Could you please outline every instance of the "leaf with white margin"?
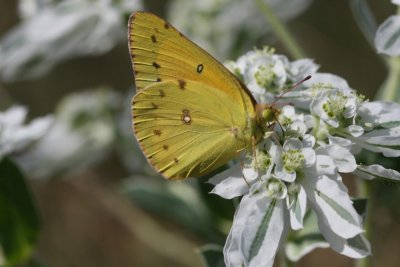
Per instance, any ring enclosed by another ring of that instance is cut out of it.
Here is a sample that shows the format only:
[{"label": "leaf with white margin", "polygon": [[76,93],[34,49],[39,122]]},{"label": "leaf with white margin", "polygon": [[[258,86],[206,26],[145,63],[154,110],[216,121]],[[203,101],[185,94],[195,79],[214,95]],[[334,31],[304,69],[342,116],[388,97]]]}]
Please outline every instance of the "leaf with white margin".
[{"label": "leaf with white margin", "polygon": [[249,191],[249,184],[252,184],[257,178],[257,173],[251,168],[245,168],[242,170],[239,162],[230,168],[216,175],[207,182],[216,185],[210,193],[216,194],[226,199],[231,199],[235,197],[241,196]]},{"label": "leaf with white margin", "polygon": [[395,128],[375,130],[368,132],[368,133],[356,138],[354,137],[348,137],[353,141],[363,148],[370,150],[374,152],[381,152],[384,156],[389,157],[400,157],[400,127],[393,127]]},{"label": "leaf with white margin", "polygon": [[352,204],[352,203],[343,183],[342,183],[339,175],[337,175],[336,179],[332,179],[325,175],[318,176],[308,176],[301,181],[306,191],[309,202],[315,212],[324,219],[335,234],[345,239],[353,237],[363,232],[361,218],[357,213]]},{"label": "leaf with white margin", "polygon": [[357,164],[353,154],[347,149],[337,145],[328,145],[323,147],[334,161],[335,164],[338,169],[339,172],[348,173],[352,172],[357,168]]},{"label": "leaf with white margin", "polygon": [[[288,203],[288,207],[290,216],[291,228],[294,230],[298,230],[303,228],[303,221],[306,211],[307,201],[307,197],[304,189],[300,184],[298,193],[294,196],[294,199],[292,203]],[[290,200],[291,196],[288,197],[287,200]]]},{"label": "leaf with white margin", "polygon": [[384,179],[388,179],[392,181],[400,181],[400,174],[398,171],[391,169],[387,169],[380,165],[379,165],[373,164],[375,165],[368,165],[370,166],[363,165],[359,165],[355,174],[360,177],[365,179],[370,180],[378,178]]},{"label": "leaf with white margin", "polygon": [[374,101],[372,102],[366,102],[362,103],[358,111],[357,116],[359,116],[364,124],[369,125],[367,124],[372,124],[373,127],[377,125],[384,128],[393,128],[400,125],[400,104],[394,102],[382,101]]},{"label": "leaf with white margin", "polygon": [[273,265],[274,259],[283,235],[285,226],[284,220],[283,201],[269,198],[261,194],[251,194],[243,197],[235,216],[231,230],[224,248],[225,262],[227,267],[247,266],[252,267],[256,267],[263,266],[268,267]]},{"label": "leaf with white margin", "polygon": [[341,254],[353,258],[363,258],[371,254],[371,250],[370,245],[368,241],[363,234],[359,234],[353,237],[347,239],[339,236],[333,232],[331,228],[324,218],[319,214],[317,214],[318,218],[318,223],[321,234],[325,237],[329,244],[332,249]]},{"label": "leaf with white margin", "polygon": [[292,261],[296,262],[316,248],[328,248],[329,244],[322,235],[319,230],[318,225],[316,213],[308,210],[304,218],[304,228],[299,231],[294,232],[289,236],[288,241],[285,247],[285,253],[287,258]]},{"label": "leaf with white margin", "polygon": [[386,19],[379,27],[376,33],[375,38],[375,45],[377,52],[383,54],[391,56],[396,56],[400,55],[400,16],[394,15]]}]

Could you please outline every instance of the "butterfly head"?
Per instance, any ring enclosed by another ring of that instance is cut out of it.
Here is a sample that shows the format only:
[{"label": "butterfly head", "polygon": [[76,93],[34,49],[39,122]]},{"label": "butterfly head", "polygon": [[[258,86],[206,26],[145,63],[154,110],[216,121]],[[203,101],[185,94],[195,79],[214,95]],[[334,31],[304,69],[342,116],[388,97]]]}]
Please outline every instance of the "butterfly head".
[{"label": "butterfly head", "polygon": [[255,119],[254,120],[255,124],[254,131],[254,135],[256,138],[256,140],[259,140],[269,132],[271,132],[274,126],[278,119],[278,117],[281,111],[280,110],[276,105],[272,104],[257,104],[256,107]]}]

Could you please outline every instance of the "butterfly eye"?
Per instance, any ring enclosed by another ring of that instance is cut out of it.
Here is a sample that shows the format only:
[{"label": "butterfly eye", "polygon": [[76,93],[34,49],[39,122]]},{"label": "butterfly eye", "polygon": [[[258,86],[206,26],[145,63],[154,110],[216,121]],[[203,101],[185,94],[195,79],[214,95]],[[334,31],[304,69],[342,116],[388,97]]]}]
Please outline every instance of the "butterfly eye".
[{"label": "butterfly eye", "polygon": [[272,110],[268,108],[269,109],[264,109],[262,112],[262,118],[267,121],[273,121],[275,117],[275,115]]}]

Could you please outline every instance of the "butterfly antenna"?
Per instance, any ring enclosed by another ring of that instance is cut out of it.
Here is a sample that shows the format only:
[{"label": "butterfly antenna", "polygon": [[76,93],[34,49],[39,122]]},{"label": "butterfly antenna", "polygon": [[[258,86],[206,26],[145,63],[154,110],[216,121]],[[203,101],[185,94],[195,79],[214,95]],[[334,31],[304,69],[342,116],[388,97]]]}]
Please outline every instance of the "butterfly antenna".
[{"label": "butterfly antenna", "polygon": [[297,87],[304,82],[308,80],[313,76],[309,75],[307,76],[303,79],[295,84],[290,88],[276,97],[274,102],[271,105],[275,104],[278,100],[282,98],[283,96],[292,91]]}]

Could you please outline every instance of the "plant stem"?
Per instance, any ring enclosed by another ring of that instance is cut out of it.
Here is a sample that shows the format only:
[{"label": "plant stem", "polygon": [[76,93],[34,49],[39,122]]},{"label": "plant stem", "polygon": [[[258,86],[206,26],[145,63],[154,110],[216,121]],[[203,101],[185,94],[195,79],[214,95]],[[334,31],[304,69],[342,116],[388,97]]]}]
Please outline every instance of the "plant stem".
[{"label": "plant stem", "polygon": [[277,35],[284,44],[293,58],[296,59],[305,58],[305,53],[294,39],[286,27],[273,12],[265,0],[254,0],[267,20],[270,24],[272,28]]},{"label": "plant stem", "polygon": [[387,60],[389,71],[388,75],[384,83],[384,84],[379,91],[376,98],[379,99],[389,101],[396,101],[396,102],[400,101],[399,88],[400,90],[400,58],[398,57],[392,57]]},{"label": "plant stem", "polygon": [[[358,190],[358,196],[364,198],[369,197],[367,207],[367,209],[364,222],[364,227],[365,231],[364,235],[367,240],[370,240],[371,236],[371,224],[372,208],[372,204],[374,200],[373,196],[371,193],[371,183],[368,183],[370,182],[359,179],[357,184]],[[356,262],[356,267],[369,267],[370,265],[370,259],[371,255],[361,259],[357,261]]]},{"label": "plant stem", "polygon": [[290,261],[286,256],[285,258],[284,265],[282,266],[287,267],[294,267],[294,262]]}]

